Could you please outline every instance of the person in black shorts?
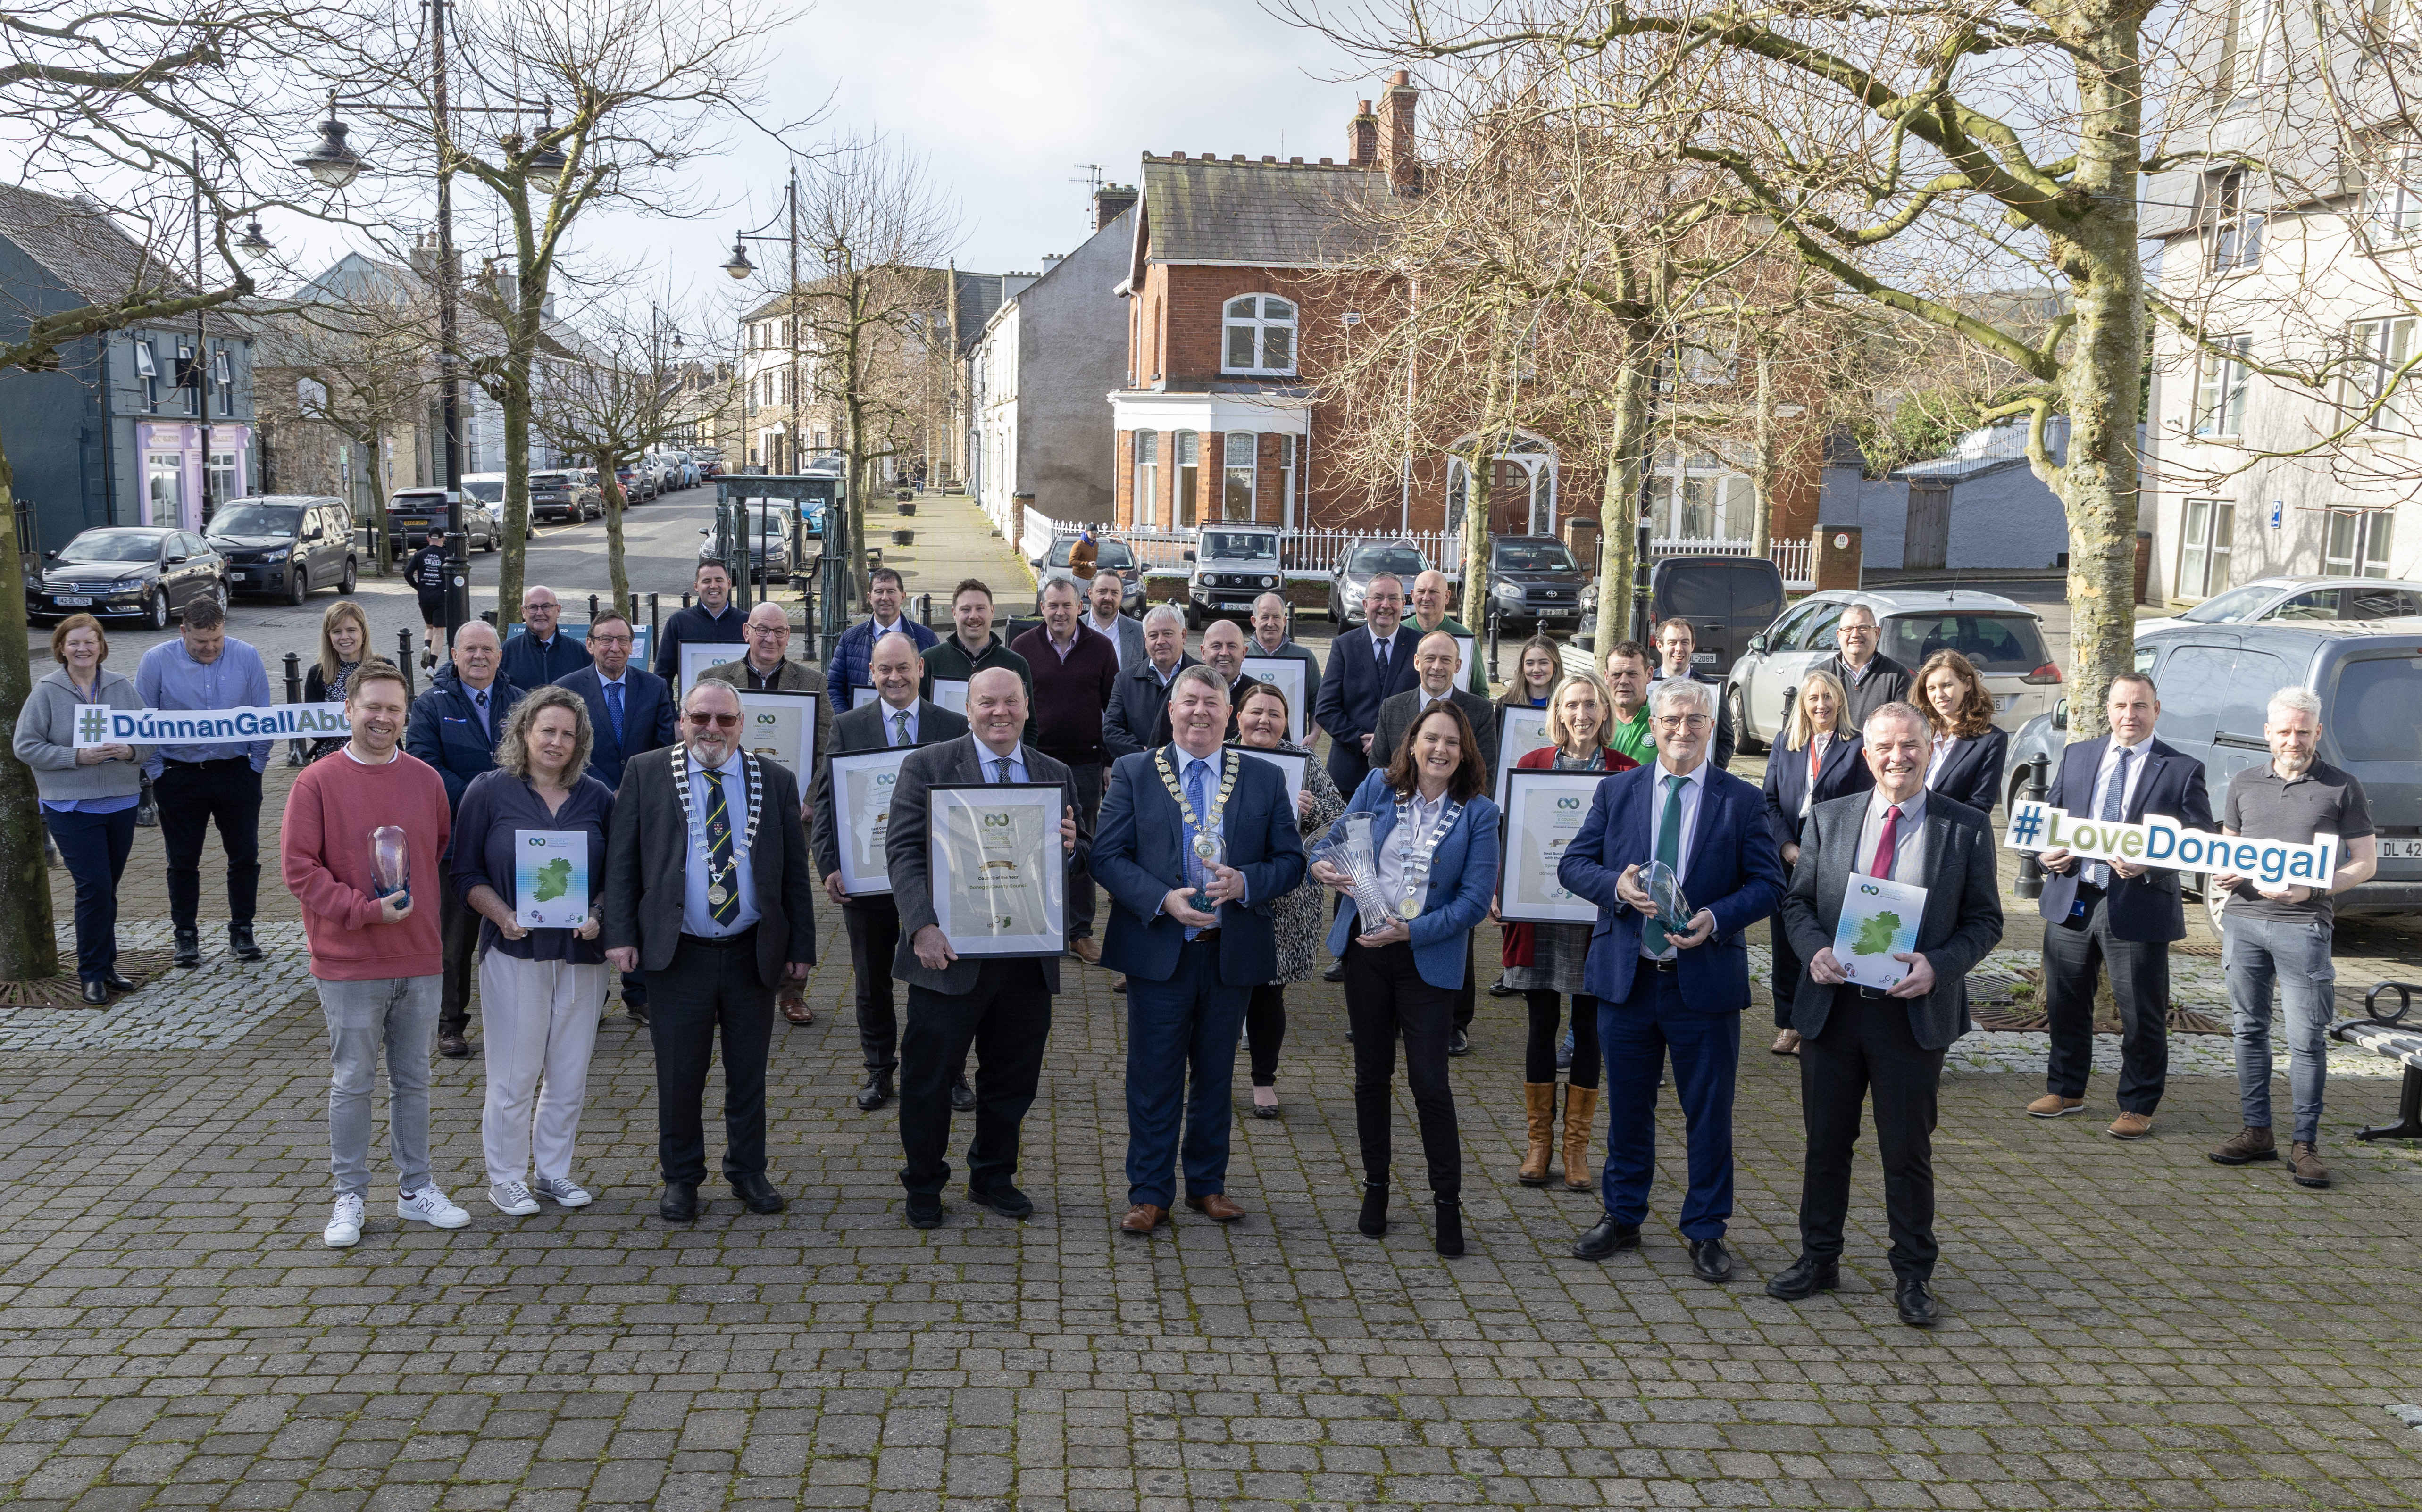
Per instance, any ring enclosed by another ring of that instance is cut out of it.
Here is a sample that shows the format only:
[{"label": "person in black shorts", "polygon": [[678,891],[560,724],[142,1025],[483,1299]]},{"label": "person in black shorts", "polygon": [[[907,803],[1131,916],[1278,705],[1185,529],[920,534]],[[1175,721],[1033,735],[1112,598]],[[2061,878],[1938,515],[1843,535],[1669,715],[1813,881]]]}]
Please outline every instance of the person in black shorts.
[{"label": "person in black shorts", "polygon": [[423,668],[432,667],[437,662],[447,615],[447,583],[445,552],[442,540],[432,536],[408,558],[403,575],[416,590],[424,629]]}]

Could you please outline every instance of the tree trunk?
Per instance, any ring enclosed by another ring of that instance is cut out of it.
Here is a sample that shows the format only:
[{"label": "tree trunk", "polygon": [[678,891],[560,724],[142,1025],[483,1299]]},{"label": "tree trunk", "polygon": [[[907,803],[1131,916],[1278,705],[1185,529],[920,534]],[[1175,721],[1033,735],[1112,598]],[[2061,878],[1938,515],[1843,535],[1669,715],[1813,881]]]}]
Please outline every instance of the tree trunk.
[{"label": "tree trunk", "polygon": [[1771,559],[1772,494],[1778,471],[1774,453],[1777,443],[1774,409],[1772,354],[1763,340],[1757,344],[1755,359],[1755,383],[1753,553],[1761,560]]},{"label": "tree trunk", "polygon": [[365,443],[366,461],[365,475],[371,494],[369,513],[372,534],[372,552],[376,575],[381,578],[389,577],[391,570],[386,507],[387,491],[381,438],[374,431]]},{"label": "tree trunk", "polygon": [[530,412],[529,360],[517,351],[507,358],[507,382],[496,395],[503,418],[506,473],[504,498],[504,536],[499,566],[496,631],[500,637],[519,619],[526,572],[526,547],[529,522],[528,485],[531,424]]},{"label": "tree trunk", "polygon": [[1637,569],[1637,537],[1644,451],[1649,423],[1648,386],[1651,358],[1647,344],[1635,334],[1618,373],[1608,431],[1601,514],[1598,616],[1592,655],[1601,669],[1609,647],[1630,637],[1634,601],[1633,578]]},{"label": "tree trunk", "polygon": [[[38,796],[32,769],[11,756],[0,760],[0,890],[10,901],[0,912],[0,981],[26,981],[56,975],[59,968]],[[0,625],[18,627],[26,623],[26,608],[15,522],[12,469],[0,446]],[[10,742],[33,680],[26,639],[12,629],[0,651],[0,735]]]},{"label": "tree trunk", "polygon": [[615,605],[620,609],[630,602],[630,590],[626,569],[623,525],[626,496],[619,479],[619,459],[591,459],[601,462],[599,468],[606,507],[608,572]]}]

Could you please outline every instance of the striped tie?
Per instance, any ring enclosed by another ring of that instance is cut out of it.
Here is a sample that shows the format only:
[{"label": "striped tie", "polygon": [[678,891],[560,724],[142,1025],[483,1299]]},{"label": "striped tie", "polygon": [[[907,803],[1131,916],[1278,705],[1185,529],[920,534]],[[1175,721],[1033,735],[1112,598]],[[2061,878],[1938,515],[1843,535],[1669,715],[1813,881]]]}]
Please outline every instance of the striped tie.
[{"label": "striped tie", "polygon": [[724,881],[725,898],[720,904],[710,901],[711,915],[718,924],[730,926],[736,918],[741,908],[733,868],[733,842],[723,781],[719,774],[710,774],[710,795],[705,820],[709,843],[709,879]]}]

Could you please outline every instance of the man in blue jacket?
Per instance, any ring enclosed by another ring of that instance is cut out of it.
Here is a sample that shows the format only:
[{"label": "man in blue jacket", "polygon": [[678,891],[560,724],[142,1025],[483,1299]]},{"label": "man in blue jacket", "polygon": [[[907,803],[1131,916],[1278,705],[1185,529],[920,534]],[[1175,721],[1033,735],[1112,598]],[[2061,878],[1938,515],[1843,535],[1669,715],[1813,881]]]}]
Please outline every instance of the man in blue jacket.
[{"label": "man in blue jacket", "polygon": [[542,585],[533,585],[524,594],[522,610],[523,632],[506,643],[498,670],[506,679],[521,689],[532,689],[557,682],[590,663],[593,655],[580,641],[559,631],[560,603],[555,592]]},{"label": "man in blue jacket", "polygon": [[1198,665],[1175,674],[1169,704],[1174,743],[1121,757],[1114,766],[1092,854],[1092,871],[1114,899],[1101,964],[1128,977],[1127,1168],[1130,1208],[1119,1225],[1127,1234],[1148,1236],[1167,1219],[1174,1199],[1182,1115],[1187,1208],[1219,1223],[1242,1219],[1246,1210],[1226,1194],[1234,1061],[1246,1003],[1253,987],[1277,975],[1270,904],[1301,883],[1306,859],[1284,780],[1272,765],[1221,748],[1230,714],[1227,687],[1218,673]]},{"label": "man in blue jacket", "polygon": [[[1786,881],[1757,787],[1715,767],[1707,756],[1717,710],[1711,687],[1678,677],[1658,683],[1649,697],[1659,759],[1602,782],[1557,871],[1564,887],[1599,905],[1584,971],[1587,990],[1597,998],[1610,1119],[1602,1191],[1605,1213],[1572,1247],[1576,1257],[1594,1260],[1639,1245],[1655,1164],[1655,1103],[1667,1053],[1687,1125],[1689,1186],[1678,1218],[1696,1276],[1715,1284],[1730,1279],[1733,1266],[1722,1241],[1732,1208],[1732,1118],[1742,1011],[1750,1002],[1747,929],[1776,911]],[[1660,864],[1678,880],[1688,922],[1669,932],[1645,884],[1651,864]]]},{"label": "man in blue jacket", "polygon": [[834,655],[826,672],[833,710],[836,714],[855,707],[855,695],[861,691],[872,694],[872,650],[883,634],[904,633],[912,638],[920,655],[936,646],[940,638],[934,630],[907,618],[904,612],[905,595],[902,576],[892,568],[876,568],[871,574],[868,593],[869,617],[847,629],[837,642]]},{"label": "man in blue jacket", "polygon": [[[405,739],[405,751],[436,770],[445,787],[450,810],[457,810],[470,780],[495,767],[495,749],[520,690],[497,674],[501,649],[494,627],[475,619],[457,630],[449,666],[440,670],[412,705]],[[437,1041],[439,1052],[453,1059],[467,1056],[468,1001],[480,916],[458,899],[452,887],[437,887],[445,968]]]}]

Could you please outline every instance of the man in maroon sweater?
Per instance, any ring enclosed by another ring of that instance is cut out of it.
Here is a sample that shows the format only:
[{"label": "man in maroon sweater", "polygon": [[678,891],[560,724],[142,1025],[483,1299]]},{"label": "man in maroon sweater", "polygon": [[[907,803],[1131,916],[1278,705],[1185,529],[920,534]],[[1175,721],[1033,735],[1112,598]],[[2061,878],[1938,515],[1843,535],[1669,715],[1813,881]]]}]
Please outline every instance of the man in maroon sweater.
[{"label": "man in maroon sweater", "polygon": [[[1029,662],[1033,693],[1028,741],[1070,769],[1086,827],[1097,817],[1102,793],[1103,712],[1115,691],[1119,663],[1116,643],[1080,624],[1080,595],[1074,580],[1062,574],[1047,580],[1042,591],[1043,626],[1018,636],[1010,647]],[[1093,936],[1096,901],[1093,880],[1080,853],[1071,875],[1068,916],[1069,951],[1088,964],[1098,964],[1102,954]]]}]

